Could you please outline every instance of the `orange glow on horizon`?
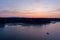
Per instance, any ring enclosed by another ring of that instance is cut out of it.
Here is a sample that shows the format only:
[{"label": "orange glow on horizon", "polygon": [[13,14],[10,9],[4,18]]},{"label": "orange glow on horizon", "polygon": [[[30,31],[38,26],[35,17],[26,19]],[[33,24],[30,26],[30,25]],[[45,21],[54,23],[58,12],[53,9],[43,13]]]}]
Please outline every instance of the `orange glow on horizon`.
[{"label": "orange glow on horizon", "polygon": [[51,13],[45,12],[29,12],[27,13],[15,14],[20,17],[24,17],[35,18],[47,18],[58,17],[60,15],[58,14]]},{"label": "orange glow on horizon", "polygon": [[19,13],[20,12],[16,13],[12,13],[2,14],[0,16],[9,17],[9,16],[12,17],[12,16],[15,17],[23,17],[34,18],[47,18],[58,17],[60,15],[58,14],[51,13],[45,12],[27,12],[23,13],[25,12],[21,13],[23,12]]}]

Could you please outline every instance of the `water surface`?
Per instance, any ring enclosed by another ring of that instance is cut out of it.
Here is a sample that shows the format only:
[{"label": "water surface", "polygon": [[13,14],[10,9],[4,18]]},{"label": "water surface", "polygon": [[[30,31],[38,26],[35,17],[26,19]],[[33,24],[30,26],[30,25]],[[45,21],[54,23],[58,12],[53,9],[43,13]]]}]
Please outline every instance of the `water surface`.
[{"label": "water surface", "polygon": [[12,23],[0,24],[0,39],[6,39],[7,40],[8,38],[12,40],[14,39],[15,40],[19,40],[17,39],[24,40],[60,40],[60,22],[57,22],[55,23],[42,24],[37,24],[39,25],[35,24],[30,24],[16,23]]}]

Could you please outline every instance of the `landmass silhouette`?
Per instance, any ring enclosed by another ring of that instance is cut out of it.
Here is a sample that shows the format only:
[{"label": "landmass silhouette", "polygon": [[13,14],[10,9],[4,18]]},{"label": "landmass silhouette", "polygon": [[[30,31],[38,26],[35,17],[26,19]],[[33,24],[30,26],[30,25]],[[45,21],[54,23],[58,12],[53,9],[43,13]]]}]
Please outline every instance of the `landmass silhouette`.
[{"label": "landmass silhouette", "polygon": [[23,23],[18,25],[32,25],[30,24],[37,25],[44,25],[52,23],[60,22],[60,18],[29,18],[17,17],[7,17],[3,18],[5,17],[0,17],[0,24],[1,26],[0,27],[4,27],[1,25],[5,25],[7,23],[17,24],[18,23]]}]

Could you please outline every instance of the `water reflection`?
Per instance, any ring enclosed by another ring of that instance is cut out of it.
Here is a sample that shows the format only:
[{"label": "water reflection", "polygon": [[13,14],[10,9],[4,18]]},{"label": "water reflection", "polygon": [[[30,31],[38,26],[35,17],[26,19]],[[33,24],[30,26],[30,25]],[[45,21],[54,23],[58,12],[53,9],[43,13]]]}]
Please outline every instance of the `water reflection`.
[{"label": "water reflection", "polygon": [[33,23],[19,23],[21,22],[17,23],[15,22],[14,24],[13,22],[11,23],[0,23],[0,28],[5,28],[3,27],[7,25],[5,24],[8,24],[8,26],[14,26],[18,25],[27,26],[40,26],[47,25],[51,23],[55,24],[57,22],[55,21],[47,21],[45,22],[41,21],[43,22]]},{"label": "water reflection", "polygon": [[18,25],[27,26],[40,26],[47,25],[51,23],[55,24],[57,22],[44,22],[40,23],[5,23],[9,25],[7,26],[14,26]]},{"label": "water reflection", "polygon": [[[36,24],[32,24],[33,23],[29,24],[29,23],[6,23],[6,24],[0,24],[0,29],[1,31],[0,31],[0,39],[8,39],[8,40],[11,39],[11,40],[17,40],[20,39],[20,40],[55,40],[55,39],[58,39],[59,40],[60,38],[59,37],[60,37],[60,32],[59,31],[60,30],[59,24],[60,25],[60,22],[59,23],[56,23],[56,22],[45,22],[45,23],[40,23],[39,25],[37,22]],[[3,28],[3,30],[1,30],[1,28]],[[10,38],[8,39],[8,38]]]},{"label": "water reflection", "polygon": [[4,28],[5,24],[0,23],[0,28]]},{"label": "water reflection", "polygon": [[[45,36],[46,34],[49,35],[49,31],[47,34],[47,31],[44,30],[46,30],[44,26],[50,24],[52,22],[45,22],[47,23],[42,23],[38,24],[37,22],[37,24],[33,24],[21,23],[9,23],[5,24],[5,28],[6,26],[5,31],[6,35],[5,33],[6,37],[13,38],[15,39],[16,38],[22,40],[40,40],[38,39],[43,40],[47,38],[44,38],[48,36]],[[13,35],[12,36],[12,37],[9,36]],[[15,37],[15,36],[16,36],[17,37]]]}]

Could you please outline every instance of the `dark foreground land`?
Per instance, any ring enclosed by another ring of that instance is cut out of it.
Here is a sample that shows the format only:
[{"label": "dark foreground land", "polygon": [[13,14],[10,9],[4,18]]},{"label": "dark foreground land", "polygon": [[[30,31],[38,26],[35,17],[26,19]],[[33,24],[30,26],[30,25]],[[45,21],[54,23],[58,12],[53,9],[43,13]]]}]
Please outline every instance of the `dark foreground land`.
[{"label": "dark foreground land", "polygon": [[60,18],[25,18],[13,17],[8,17],[6,18],[0,18],[0,23],[30,23],[37,24],[41,23],[39,24],[45,23],[49,23],[54,21],[55,22],[60,21]]}]

